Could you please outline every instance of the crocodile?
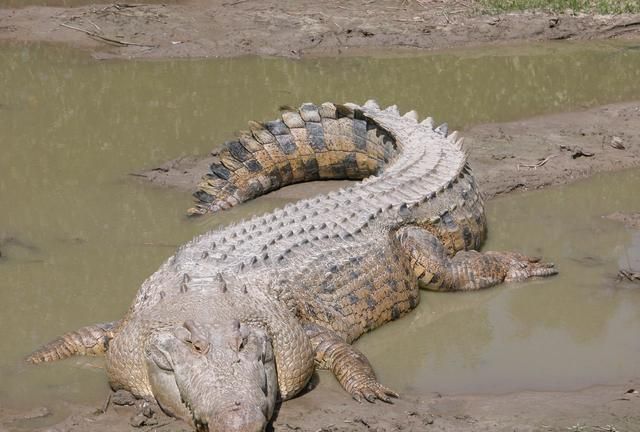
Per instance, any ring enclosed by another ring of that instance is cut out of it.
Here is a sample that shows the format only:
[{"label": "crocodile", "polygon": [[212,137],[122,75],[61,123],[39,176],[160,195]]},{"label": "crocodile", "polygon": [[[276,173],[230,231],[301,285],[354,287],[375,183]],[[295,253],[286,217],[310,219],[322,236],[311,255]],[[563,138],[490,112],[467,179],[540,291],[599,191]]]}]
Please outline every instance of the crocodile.
[{"label": "crocodile", "polygon": [[431,117],[420,121],[413,110],[401,116],[395,105],[382,110],[374,100],[362,104],[305,103],[298,109],[285,111],[277,121],[249,123],[249,131],[226,143],[197,190],[192,215],[215,213],[292,183],[328,179],[363,179],[338,191],[293,203],[275,211],[202,234],[183,246],[143,283],[123,319],[92,325],[68,333],[36,350],[26,360],[36,364],[77,355],[105,355],[110,387],[131,392],[135,397],[156,401],[165,413],[185,420],[198,431],[264,431],[278,402],[290,399],[305,389],[315,369],[330,369],[344,389],[356,400],[391,402],[398,394],[378,381],[369,360],[351,344],[363,334],[410,312],[420,301],[420,288],[442,291],[475,290],[501,283],[556,274],[554,264],[513,252],[478,252],[486,236],[484,203],[473,176],[462,140],[457,133],[448,134],[446,123],[436,128]]}]

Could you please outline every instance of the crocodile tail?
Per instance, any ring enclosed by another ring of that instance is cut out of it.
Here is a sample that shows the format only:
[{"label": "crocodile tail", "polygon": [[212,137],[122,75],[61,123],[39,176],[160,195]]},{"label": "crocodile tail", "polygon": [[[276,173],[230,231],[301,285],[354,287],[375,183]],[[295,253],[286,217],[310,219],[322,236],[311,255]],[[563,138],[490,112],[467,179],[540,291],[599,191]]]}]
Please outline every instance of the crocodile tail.
[{"label": "crocodile tail", "polygon": [[[214,154],[214,160],[195,193],[196,205],[187,212],[191,215],[200,215],[225,209],[288,185],[308,181],[336,179],[360,180],[379,173],[395,154],[394,140],[367,118],[358,115],[358,111],[349,106],[326,103],[319,106],[306,102],[299,109],[284,111],[279,119],[263,123],[249,122],[249,131],[240,133],[238,139],[226,142],[220,151]],[[373,100],[367,104],[376,104]]]},{"label": "crocodile tail", "polygon": [[25,359],[27,363],[35,364],[54,361],[64,359],[76,355],[102,355],[107,351],[109,343],[115,334],[115,330],[119,321],[96,324],[80,328],[80,329],[67,333],[41,347],[32,353]]}]

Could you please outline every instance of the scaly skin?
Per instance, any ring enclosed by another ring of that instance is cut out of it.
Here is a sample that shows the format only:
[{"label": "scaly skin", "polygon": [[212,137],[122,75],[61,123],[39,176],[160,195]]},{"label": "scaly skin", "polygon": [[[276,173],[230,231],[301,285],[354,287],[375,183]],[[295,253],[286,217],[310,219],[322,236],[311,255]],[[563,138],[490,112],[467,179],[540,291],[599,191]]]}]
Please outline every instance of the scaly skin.
[{"label": "scaly skin", "polygon": [[69,333],[32,354],[28,360],[37,363],[75,354],[106,353],[108,375],[113,388],[128,390],[138,396],[157,400],[166,412],[190,421],[198,430],[263,430],[271,414],[276,387],[284,400],[292,397],[305,387],[315,367],[331,369],[347,392],[359,400],[387,400],[398,395],[377,382],[371,363],[350,344],[364,333],[407,313],[419,303],[419,287],[437,290],[467,290],[485,288],[502,282],[556,274],[554,266],[513,252],[476,252],[486,236],[484,205],[456,134],[447,137],[446,125],[434,129],[430,118],[418,124],[414,111],[401,117],[394,106],[382,111],[372,100],[363,105],[304,104],[298,111],[284,113],[281,120],[261,124],[250,123],[251,132],[242,133],[238,140],[227,143],[194,195],[198,200],[190,215],[219,211],[291,183],[330,178],[366,179],[343,190],[293,204],[279,210],[198,237],[182,247],[143,283],[125,318],[108,326],[95,326]]}]

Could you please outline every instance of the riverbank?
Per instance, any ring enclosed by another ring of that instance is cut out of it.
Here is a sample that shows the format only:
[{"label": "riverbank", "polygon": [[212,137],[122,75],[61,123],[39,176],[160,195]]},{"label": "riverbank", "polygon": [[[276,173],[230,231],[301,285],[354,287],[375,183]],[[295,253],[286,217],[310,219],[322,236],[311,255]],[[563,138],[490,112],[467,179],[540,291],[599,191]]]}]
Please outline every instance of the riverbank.
[{"label": "riverbank", "polygon": [[[637,389],[640,382],[633,381],[611,386],[598,386],[574,392],[521,392],[503,395],[481,395],[445,396],[438,394],[404,395],[392,404],[378,403],[374,405],[356,402],[348,397],[329,374],[323,373],[321,379],[325,381],[320,387],[284,404],[268,430],[275,431],[325,432],[406,431],[457,431],[461,432],[500,431],[519,432],[556,431],[591,432],[636,431],[640,422],[640,397]],[[134,428],[130,423],[136,412],[136,408],[110,405],[105,413],[101,407],[70,403],[66,407],[68,415],[61,421],[51,426],[41,427],[53,413],[48,408],[42,407],[20,412],[0,408],[0,432],[32,430],[55,432],[161,431],[165,432],[190,430],[186,424],[158,413],[145,426]]]},{"label": "riverbank", "polygon": [[444,0],[402,1],[397,0],[341,1],[312,1],[193,0],[169,4],[98,4],[69,8],[32,6],[16,9],[0,9],[0,40],[19,42],[56,42],[90,50],[96,58],[156,58],[231,57],[247,55],[276,56],[298,58],[305,56],[361,54],[382,49],[401,49],[419,51],[493,44],[512,44],[532,41],[637,38],[640,33],[640,14],[596,15],[570,11],[554,12],[506,12],[489,14],[472,2]]}]

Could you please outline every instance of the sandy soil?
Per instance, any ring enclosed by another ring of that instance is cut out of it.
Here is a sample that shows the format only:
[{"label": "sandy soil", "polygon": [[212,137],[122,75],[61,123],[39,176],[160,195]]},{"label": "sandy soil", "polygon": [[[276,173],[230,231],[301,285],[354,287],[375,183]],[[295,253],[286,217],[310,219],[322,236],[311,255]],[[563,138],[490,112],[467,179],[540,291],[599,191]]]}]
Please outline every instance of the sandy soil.
[{"label": "sandy soil", "polygon": [[637,37],[640,32],[640,15],[596,16],[569,13],[559,14],[540,13],[479,15],[470,1],[446,0],[346,0],[192,0],[166,5],[136,5],[108,4],[71,8],[29,7],[18,9],[0,9],[0,40],[62,42],[92,50],[96,57],[144,58],[234,56],[251,54],[294,57],[328,54],[350,54],[374,48],[436,49],[492,43],[512,43],[520,41],[573,39],[581,40]]}]

